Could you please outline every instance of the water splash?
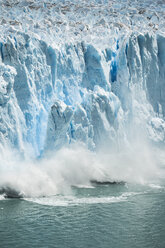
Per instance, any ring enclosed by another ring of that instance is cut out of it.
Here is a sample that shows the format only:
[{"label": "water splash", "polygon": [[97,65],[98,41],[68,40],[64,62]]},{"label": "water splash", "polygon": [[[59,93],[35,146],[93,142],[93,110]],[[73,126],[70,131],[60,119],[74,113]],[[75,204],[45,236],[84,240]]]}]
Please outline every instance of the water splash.
[{"label": "water splash", "polygon": [[112,152],[107,153],[102,151],[98,153],[91,152],[84,147],[78,144],[73,146],[63,148],[57,152],[52,156],[49,155],[41,160],[32,161],[32,160],[16,158],[10,151],[6,152],[8,160],[1,156],[0,169],[0,188],[7,189],[16,192],[21,196],[26,197],[30,197],[49,196],[59,194],[66,195],[72,191],[71,187],[74,185],[81,187],[85,184],[86,188],[91,186],[91,181],[105,182],[120,182],[120,181],[132,183],[145,184],[152,184],[154,179],[158,174],[158,168],[154,159],[154,155],[153,151],[146,147],[142,147],[142,144],[132,146],[131,149],[124,150],[120,153]]}]

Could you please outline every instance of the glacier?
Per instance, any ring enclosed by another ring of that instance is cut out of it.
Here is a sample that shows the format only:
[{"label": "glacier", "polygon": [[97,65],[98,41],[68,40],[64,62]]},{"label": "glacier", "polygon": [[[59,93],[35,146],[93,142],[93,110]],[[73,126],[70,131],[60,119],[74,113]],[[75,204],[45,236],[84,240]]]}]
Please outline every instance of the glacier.
[{"label": "glacier", "polygon": [[81,143],[90,150],[95,152],[115,150],[119,151],[124,147],[129,147],[133,140],[140,139],[158,145],[164,145],[165,141],[165,36],[164,21],[165,4],[161,1],[138,1],[130,2],[126,0],[116,1],[78,1],[5,1],[1,0],[0,49],[0,142],[2,151],[8,147],[15,149],[24,157],[40,158],[66,147]]}]

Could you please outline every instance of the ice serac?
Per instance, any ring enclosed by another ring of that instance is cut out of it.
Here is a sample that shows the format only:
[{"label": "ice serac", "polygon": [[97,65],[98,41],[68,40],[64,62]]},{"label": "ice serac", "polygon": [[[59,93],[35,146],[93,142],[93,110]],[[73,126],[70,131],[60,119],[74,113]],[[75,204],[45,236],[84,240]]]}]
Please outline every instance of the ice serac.
[{"label": "ice serac", "polygon": [[[0,136],[1,144],[5,146],[6,140],[10,141],[13,145],[18,147],[21,151],[22,143],[21,145],[22,135],[19,130],[22,129],[22,132],[26,132],[24,128],[23,117],[19,108],[18,107],[15,95],[13,88],[14,83],[14,79],[16,75],[16,71],[13,67],[9,66],[4,66],[6,65],[2,64],[0,66],[0,79],[1,83],[0,88],[0,107],[1,111],[0,118]],[[17,117],[20,116],[20,119]]]},{"label": "ice serac", "polygon": [[61,144],[65,144],[69,142],[69,136],[67,132],[69,127],[70,123],[73,113],[72,109],[64,103],[60,101],[56,101],[51,108],[51,115],[48,121],[48,129],[47,134],[49,138],[48,137],[46,146],[54,149],[59,149],[61,146]]},{"label": "ice serac", "polygon": [[4,129],[7,129],[6,134],[9,142],[19,149],[23,149],[31,146],[34,153],[39,155],[44,146],[44,142],[47,124],[47,112],[50,107],[53,88],[53,75],[51,67],[52,59],[49,52],[50,48],[45,43],[33,38],[31,38],[26,34],[18,32],[16,36],[7,37],[1,44],[1,86],[1,122]]},{"label": "ice serac", "polygon": [[29,146],[34,156],[40,156],[45,150],[56,149],[77,142],[83,142],[90,150],[96,150],[102,147],[116,146],[128,141],[135,129],[142,130],[151,141],[164,143],[165,124],[164,120],[165,114],[165,36],[158,34],[131,32],[121,35],[117,34],[111,43],[95,43],[84,41],[67,42],[57,46],[48,42],[22,32],[18,32],[3,39],[0,44],[0,107],[1,111],[0,124],[0,131],[1,143],[7,142],[22,151],[26,151]]}]

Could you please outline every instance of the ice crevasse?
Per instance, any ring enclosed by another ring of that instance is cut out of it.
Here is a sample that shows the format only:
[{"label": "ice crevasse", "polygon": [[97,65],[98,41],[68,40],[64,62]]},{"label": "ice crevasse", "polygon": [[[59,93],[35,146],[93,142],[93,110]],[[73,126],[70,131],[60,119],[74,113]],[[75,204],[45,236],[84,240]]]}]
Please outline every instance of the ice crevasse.
[{"label": "ice crevasse", "polygon": [[67,42],[57,46],[55,40],[53,44],[20,31],[14,34],[9,35],[0,41],[0,141],[2,146],[7,145],[14,147],[23,153],[27,151],[33,156],[37,157],[42,155],[46,151],[59,149],[63,146],[80,142],[84,144],[91,150],[96,150],[101,147],[118,146],[128,142],[137,132],[145,134],[151,142],[164,144],[165,138],[165,36],[161,34],[133,32],[122,35],[116,34],[112,42],[108,44],[83,41]]}]

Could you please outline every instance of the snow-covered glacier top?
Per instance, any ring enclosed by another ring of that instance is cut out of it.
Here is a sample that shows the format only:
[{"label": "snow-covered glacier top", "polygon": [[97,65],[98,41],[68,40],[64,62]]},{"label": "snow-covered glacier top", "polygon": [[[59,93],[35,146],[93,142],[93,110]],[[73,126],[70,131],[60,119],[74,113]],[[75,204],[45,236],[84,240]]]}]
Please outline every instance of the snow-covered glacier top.
[{"label": "snow-covered glacier top", "polygon": [[14,32],[19,31],[27,33],[51,42],[56,38],[56,44],[75,40],[85,40],[93,42],[105,41],[107,37],[114,36],[116,32],[123,33],[133,31],[147,31],[155,33],[156,32],[165,32],[165,2],[162,0],[133,0],[135,1],[127,0],[78,0],[80,1],[74,0],[70,1],[64,0],[16,0],[0,0],[0,29],[1,31],[0,36],[3,37]]}]

